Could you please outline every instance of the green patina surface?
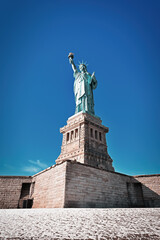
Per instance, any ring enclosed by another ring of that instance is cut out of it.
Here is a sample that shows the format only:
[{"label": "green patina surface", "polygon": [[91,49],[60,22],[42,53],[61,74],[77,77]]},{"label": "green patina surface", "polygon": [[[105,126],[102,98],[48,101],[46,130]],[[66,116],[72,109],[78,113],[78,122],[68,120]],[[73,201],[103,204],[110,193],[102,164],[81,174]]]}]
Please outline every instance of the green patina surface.
[{"label": "green patina surface", "polygon": [[73,75],[75,79],[74,84],[74,91],[76,107],[75,113],[77,113],[81,111],[90,113],[91,114],[95,115],[94,109],[94,105],[93,88],[94,90],[97,86],[97,81],[93,72],[92,76],[87,70],[87,68],[86,64],[82,63],[79,66],[79,72],[73,60],[74,55],[71,52],[68,57],[74,73]]}]

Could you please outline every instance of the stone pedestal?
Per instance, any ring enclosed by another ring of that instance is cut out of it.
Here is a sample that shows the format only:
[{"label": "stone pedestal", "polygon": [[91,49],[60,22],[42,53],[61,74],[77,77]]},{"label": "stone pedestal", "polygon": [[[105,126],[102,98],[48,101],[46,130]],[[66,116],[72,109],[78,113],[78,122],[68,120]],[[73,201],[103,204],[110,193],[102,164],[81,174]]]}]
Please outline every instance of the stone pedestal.
[{"label": "stone pedestal", "polygon": [[63,135],[62,145],[61,149],[61,153],[56,162],[58,164],[64,161],[69,160],[74,160],[78,162],[99,168],[111,171],[115,171],[112,165],[112,160],[108,153],[105,134],[109,131],[108,127],[103,126],[100,118],[91,115],[87,113],[80,112],[74,115],[67,120],[67,125],[61,128],[60,131]]}]

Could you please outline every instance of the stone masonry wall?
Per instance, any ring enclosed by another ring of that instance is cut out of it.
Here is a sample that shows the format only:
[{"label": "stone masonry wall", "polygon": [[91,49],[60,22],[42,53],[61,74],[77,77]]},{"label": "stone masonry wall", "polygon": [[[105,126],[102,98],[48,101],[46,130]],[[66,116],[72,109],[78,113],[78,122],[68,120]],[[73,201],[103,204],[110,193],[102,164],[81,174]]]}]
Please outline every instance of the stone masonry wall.
[{"label": "stone masonry wall", "polygon": [[160,174],[157,174],[153,175],[145,175],[135,176],[135,179],[138,181],[142,183],[143,194],[144,198],[145,206],[148,207],[160,207]]},{"label": "stone masonry wall", "polygon": [[19,201],[21,193],[22,183],[30,183],[31,181],[31,177],[23,176],[0,176],[0,208],[17,208],[18,206]]},{"label": "stone masonry wall", "polygon": [[[78,163],[74,163],[68,161],[66,171],[66,186],[65,203],[65,207],[129,207],[130,205],[127,188],[127,183],[136,182],[132,177],[125,175],[107,171],[99,169]],[[133,201],[135,196],[133,192]]]},{"label": "stone masonry wall", "polygon": [[64,205],[64,201],[65,183],[66,163],[65,161],[63,164],[56,165],[48,169],[44,170],[44,171],[33,176],[32,182],[34,183],[35,182],[32,196],[33,200],[33,208],[62,208]]},{"label": "stone masonry wall", "polygon": [[[76,162],[68,160],[58,165],[55,165],[31,177],[23,176],[0,176],[0,208],[12,208],[23,207],[23,199],[33,199],[33,208],[46,208],[79,207],[148,207],[160,207],[160,174],[152,175],[143,175],[134,177],[114,172],[107,171]],[[22,187],[22,185],[26,185],[31,183],[29,191]]]}]

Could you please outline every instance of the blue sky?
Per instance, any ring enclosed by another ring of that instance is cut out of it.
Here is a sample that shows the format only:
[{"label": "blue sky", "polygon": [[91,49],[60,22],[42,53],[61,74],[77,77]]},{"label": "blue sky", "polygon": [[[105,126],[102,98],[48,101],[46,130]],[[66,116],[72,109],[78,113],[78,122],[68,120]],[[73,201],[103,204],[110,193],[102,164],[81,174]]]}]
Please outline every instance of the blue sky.
[{"label": "blue sky", "polygon": [[90,74],[94,71],[98,82],[98,87],[94,92],[95,112],[102,120],[103,124],[109,127],[110,131],[107,135],[108,150],[113,160],[113,164],[116,171],[132,175],[160,173],[160,78],[160,1],[136,0],[132,1],[124,0],[99,0],[75,1],[69,0],[65,1],[57,0],[30,0],[26,1],[18,0],[5,0],[0,2],[0,21],[1,25],[0,36],[0,126],[0,175],[31,175],[54,164],[60,152],[62,137],[58,129],[65,125],[68,118],[74,114],[75,107],[73,89],[73,80],[72,70],[67,57],[69,52],[75,52],[75,64],[82,60],[87,61]]}]

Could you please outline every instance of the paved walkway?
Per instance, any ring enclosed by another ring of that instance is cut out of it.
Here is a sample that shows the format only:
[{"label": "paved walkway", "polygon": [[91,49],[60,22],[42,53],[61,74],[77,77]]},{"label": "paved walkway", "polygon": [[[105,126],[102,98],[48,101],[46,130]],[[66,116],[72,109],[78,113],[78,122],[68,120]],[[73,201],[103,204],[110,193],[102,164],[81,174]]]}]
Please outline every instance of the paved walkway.
[{"label": "paved walkway", "polygon": [[34,240],[38,239],[42,240],[55,239],[93,239],[97,240],[99,239],[126,240],[130,239],[135,240],[140,239],[147,240],[160,240],[160,209],[147,208],[141,209],[124,209],[115,209],[110,209],[16,209],[0,210],[0,239],[30,239]]}]

